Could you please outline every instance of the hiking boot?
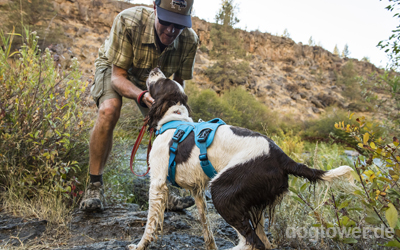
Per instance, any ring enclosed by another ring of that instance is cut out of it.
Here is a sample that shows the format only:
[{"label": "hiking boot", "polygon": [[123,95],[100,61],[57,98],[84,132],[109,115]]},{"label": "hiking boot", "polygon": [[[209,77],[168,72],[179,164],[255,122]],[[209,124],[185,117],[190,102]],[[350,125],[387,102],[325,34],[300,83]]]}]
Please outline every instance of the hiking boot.
[{"label": "hiking boot", "polygon": [[185,197],[180,197],[171,192],[169,192],[169,194],[167,204],[167,210],[178,211],[192,206],[196,203],[195,202],[193,198],[189,196]]},{"label": "hiking boot", "polygon": [[95,182],[89,184],[86,191],[82,201],[81,200],[80,206],[80,210],[87,211],[85,212],[96,211],[103,211],[104,209],[103,202],[104,204],[104,194],[103,185],[99,182]]}]

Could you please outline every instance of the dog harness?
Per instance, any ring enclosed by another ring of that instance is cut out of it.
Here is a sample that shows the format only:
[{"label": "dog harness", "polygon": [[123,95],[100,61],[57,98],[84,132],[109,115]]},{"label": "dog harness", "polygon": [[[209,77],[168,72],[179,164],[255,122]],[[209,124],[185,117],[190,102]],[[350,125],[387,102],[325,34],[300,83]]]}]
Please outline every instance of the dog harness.
[{"label": "dog harness", "polygon": [[201,166],[205,174],[211,179],[217,174],[216,170],[208,159],[207,154],[207,149],[213,142],[216,131],[220,125],[227,125],[224,121],[218,118],[215,118],[211,120],[206,122],[198,122],[200,123],[181,121],[179,120],[175,121],[171,121],[163,125],[160,130],[156,131],[156,135],[161,134],[167,130],[172,129],[176,129],[174,134],[172,138],[173,143],[170,149],[169,165],[168,170],[168,174],[167,178],[174,186],[179,187],[179,185],[175,182],[176,164],[175,159],[177,151],[178,144],[185,140],[189,134],[193,131],[195,135],[195,142],[196,146],[200,149],[200,153],[199,157]]}]

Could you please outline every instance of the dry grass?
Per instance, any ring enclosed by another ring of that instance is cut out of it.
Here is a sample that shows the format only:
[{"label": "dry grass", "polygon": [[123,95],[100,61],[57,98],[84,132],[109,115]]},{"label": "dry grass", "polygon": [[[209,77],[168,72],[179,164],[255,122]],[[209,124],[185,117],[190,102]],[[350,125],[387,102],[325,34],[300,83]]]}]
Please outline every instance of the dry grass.
[{"label": "dry grass", "polygon": [[63,200],[64,198],[61,193],[54,193],[51,191],[38,190],[39,195],[38,195],[28,200],[19,190],[16,190],[12,186],[2,194],[3,208],[5,211],[15,216],[27,218],[36,218],[40,220],[47,220],[50,224],[65,225],[70,221],[72,208],[67,207],[67,206]]},{"label": "dry grass", "polygon": [[43,220],[47,221],[46,229],[40,238],[36,238],[25,243],[17,236],[10,236],[20,242],[20,246],[3,245],[4,249],[22,250],[25,249],[52,249],[60,247],[67,244],[70,234],[68,227],[68,224],[72,218],[72,207],[67,207],[64,201],[64,197],[59,193],[57,194],[51,191],[38,190],[39,195],[29,199],[19,192],[11,187],[2,194],[1,198],[3,211],[17,217],[21,217],[27,220],[34,219]]}]

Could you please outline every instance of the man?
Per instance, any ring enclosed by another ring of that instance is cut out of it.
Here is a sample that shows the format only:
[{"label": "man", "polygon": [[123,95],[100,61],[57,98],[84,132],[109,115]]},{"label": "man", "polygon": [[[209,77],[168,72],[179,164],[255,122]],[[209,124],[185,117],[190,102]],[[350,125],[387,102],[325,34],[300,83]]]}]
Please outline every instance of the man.
[{"label": "man", "polygon": [[[94,85],[90,91],[99,109],[98,116],[90,137],[90,160],[89,164],[90,172],[90,183],[79,208],[86,211],[103,210],[103,182],[102,177],[107,159],[111,151],[113,131],[119,118],[122,104],[122,96],[135,100],[142,114],[146,115],[154,100],[147,91],[145,81],[151,69],[159,65],[167,78],[173,74],[174,79],[183,86],[185,80],[192,79],[193,73],[194,61],[198,43],[198,37],[192,29],[191,14],[193,0],[155,0],[153,4],[153,9],[144,7],[135,7],[124,10],[115,18],[109,37],[99,50],[99,56],[95,62],[96,69]],[[169,201],[169,209],[182,209],[195,204],[191,197],[181,198],[170,194]]]}]

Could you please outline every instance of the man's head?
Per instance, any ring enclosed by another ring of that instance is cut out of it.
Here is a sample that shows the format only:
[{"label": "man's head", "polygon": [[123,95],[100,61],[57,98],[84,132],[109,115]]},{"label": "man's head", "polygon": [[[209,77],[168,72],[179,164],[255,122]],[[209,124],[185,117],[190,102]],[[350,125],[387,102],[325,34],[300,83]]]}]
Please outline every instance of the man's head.
[{"label": "man's head", "polygon": [[154,0],[154,7],[156,14],[155,26],[156,32],[161,43],[166,46],[172,44],[175,39],[180,35],[183,29],[187,27],[189,28],[192,26],[191,17],[191,13],[193,5],[193,0]]}]

